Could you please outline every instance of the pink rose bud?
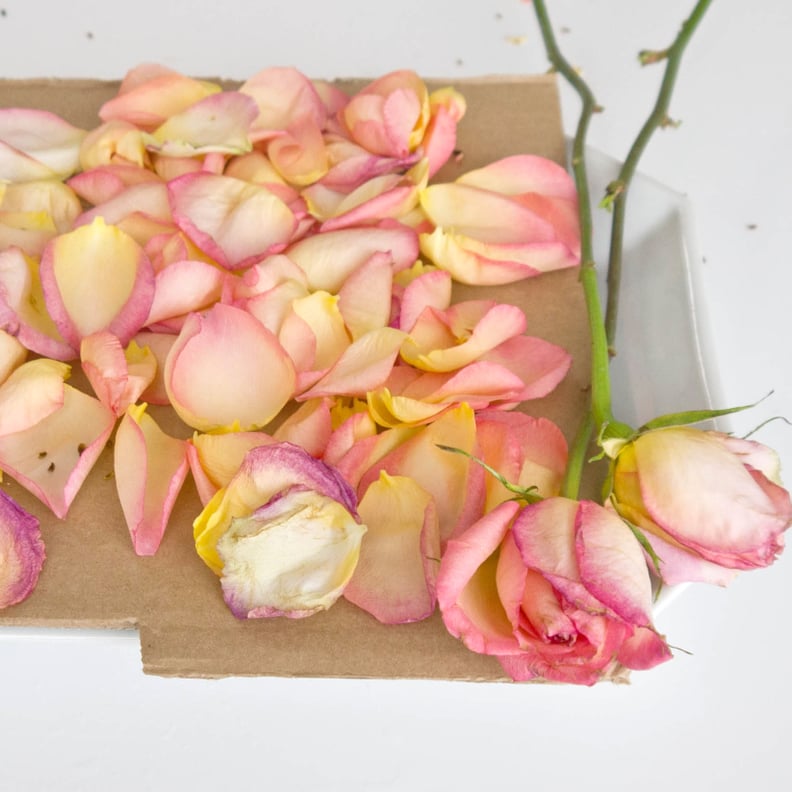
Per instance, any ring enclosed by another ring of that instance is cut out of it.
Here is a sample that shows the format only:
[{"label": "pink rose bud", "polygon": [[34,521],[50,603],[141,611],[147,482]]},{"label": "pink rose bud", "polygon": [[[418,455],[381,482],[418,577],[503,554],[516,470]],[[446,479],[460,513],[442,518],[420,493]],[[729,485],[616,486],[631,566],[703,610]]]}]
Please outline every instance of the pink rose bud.
[{"label": "pink rose bud", "polygon": [[627,525],[613,513],[592,502],[578,502],[556,496],[521,509],[513,500],[502,503],[459,536],[449,541],[441,563],[437,583],[438,602],[446,628],[472,651],[495,656],[513,680],[539,679],[590,685],[614,672],[619,664],[632,669],[646,669],[670,659],[670,650],[651,625],[651,580],[640,546]]},{"label": "pink rose bud", "polygon": [[702,581],[725,585],[740,570],[764,567],[772,563],[785,545],[783,534],[792,522],[792,504],[789,493],[781,487],[778,477],[778,460],[774,452],[758,443],[715,432],[682,427],[670,427],[647,432],[622,448],[614,460],[613,502],[617,510],[645,533],[659,559],[659,569],[665,583],[672,584],[688,581]]}]

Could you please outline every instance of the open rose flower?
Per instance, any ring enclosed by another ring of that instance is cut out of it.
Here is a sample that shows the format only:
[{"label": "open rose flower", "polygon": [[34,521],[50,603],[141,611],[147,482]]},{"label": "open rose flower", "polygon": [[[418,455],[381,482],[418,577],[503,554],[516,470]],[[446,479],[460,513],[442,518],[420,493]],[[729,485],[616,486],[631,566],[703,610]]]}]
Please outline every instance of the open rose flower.
[{"label": "open rose flower", "polygon": [[26,598],[36,586],[45,557],[45,549],[40,533],[38,519],[24,510],[6,494],[0,490],[0,609],[16,604]]},{"label": "open rose flower", "polygon": [[438,602],[447,629],[473,651],[496,656],[508,675],[516,681],[539,679],[589,685],[615,671],[618,663],[630,669],[648,669],[672,657],[667,646],[651,625],[651,581],[640,545],[622,519],[595,503],[555,497],[522,508],[513,501],[504,502],[447,545],[437,580]]},{"label": "open rose flower", "polygon": [[421,192],[421,207],[435,228],[432,232],[420,234],[421,251],[440,267],[449,271],[456,280],[469,284],[490,285],[509,283],[547,271],[577,265],[579,261],[579,234],[576,191],[573,180],[560,165],[538,156],[522,155],[506,158],[463,175],[453,183],[432,185]]},{"label": "open rose flower", "polygon": [[666,583],[674,584],[689,580],[726,584],[740,570],[764,567],[772,563],[784,545],[784,532],[792,523],[792,506],[789,493],[780,486],[778,458],[775,453],[761,444],[710,431],[702,431],[686,427],[671,427],[646,432],[620,449],[614,461],[613,502],[616,509],[645,533],[659,560],[659,570]]},{"label": "open rose flower", "polygon": [[253,448],[246,456],[239,470],[227,486],[214,496],[194,524],[196,549],[207,565],[220,575],[224,598],[232,612],[241,619],[279,616],[301,618],[329,608],[343,592],[357,564],[361,540],[366,530],[357,517],[355,493],[335,469],[312,457],[299,447],[286,442]]}]

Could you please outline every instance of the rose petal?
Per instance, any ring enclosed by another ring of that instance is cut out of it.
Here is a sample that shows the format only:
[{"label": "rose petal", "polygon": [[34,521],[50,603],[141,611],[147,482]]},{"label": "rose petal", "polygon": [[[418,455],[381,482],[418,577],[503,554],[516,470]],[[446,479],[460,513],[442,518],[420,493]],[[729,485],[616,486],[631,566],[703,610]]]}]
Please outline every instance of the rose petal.
[{"label": "rose petal", "polygon": [[376,253],[366,262],[347,278],[339,293],[339,309],[354,340],[370,332],[386,328],[390,322],[392,296],[391,292],[393,274],[390,255],[385,253]]},{"label": "rose petal", "polygon": [[116,432],[114,448],[114,466],[116,486],[135,552],[139,555],[154,555],[159,547],[172,510],[188,470],[185,443],[165,434],[146,411],[146,404],[129,407],[121,420]]},{"label": "rose petal", "polygon": [[359,513],[368,530],[363,542],[357,567],[343,595],[346,599],[370,613],[382,623],[397,624],[421,620],[432,614],[435,604],[435,581],[440,552],[437,518],[432,497],[412,479],[382,472],[379,478],[368,487],[359,505]]},{"label": "rose petal", "polygon": [[154,274],[149,260],[139,245],[120,229],[106,225],[102,217],[97,217],[92,223],[60,236],[47,246],[41,259],[40,276],[47,307],[61,334],[68,343],[78,349],[83,337],[102,329],[116,334],[124,346],[141,327],[149,312],[154,293]]},{"label": "rose petal", "polygon": [[27,349],[13,336],[3,330],[0,330],[0,385],[2,385],[14,370],[20,366],[25,361],[27,354]]},{"label": "rose petal", "polygon": [[191,260],[183,260],[169,265],[155,275],[155,289],[152,304],[145,324],[149,325],[182,316],[208,307],[220,299],[225,281],[224,273],[216,267],[201,261]]},{"label": "rose petal", "polygon": [[237,425],[239,429],[248,430],[265,425],[275,417],[294,393],[295,375],[293,365],[274,335],[249,314],[231,306],[217,304],[204,314],[190,314],[165,363],[165,384],[172,405],[181,418],[192,427],[205,431]]},{"label": "rose petal", "polygon": [[6,608],[27,598],[36,586],[45,558],[45,548],[40,532],[38,519],[24,510],[4,492],[0,490],[0,559],[0,609]]}]

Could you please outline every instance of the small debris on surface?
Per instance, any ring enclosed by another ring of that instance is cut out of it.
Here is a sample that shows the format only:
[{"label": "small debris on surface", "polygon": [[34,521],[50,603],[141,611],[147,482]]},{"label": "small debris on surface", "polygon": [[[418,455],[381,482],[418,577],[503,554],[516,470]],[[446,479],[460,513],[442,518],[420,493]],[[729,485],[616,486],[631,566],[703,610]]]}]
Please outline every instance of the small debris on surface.
[{"label": "small debris on surface", "polygon": [[567,34],[571,33],[571,28],[570,28],[566,26],[561,26],[559,30],[561,34]]},{"label": "small debris on surface", "polygon": [[517,46],[522,45],[528,38],[524,35],[512,35],[504,37],[507,43]]},{"label": "small debris on surface", "polygon": [[457,66],[461,66],[465,64],[464,63],[463,59],[459,58],[458,57],[455,61],[455,63]]},{"label": "small debris on surface", "polygon": [[746,228],[749,230],[756,230],[759,226],[755,223],[748,223],[750,224],[746,224]]},{"label": "small debris on surface", "polygon": [[87,31],[86,34],[85,33],[87,39],[91,40],[95,37],[94,36],[93,32],[89,31]]}]

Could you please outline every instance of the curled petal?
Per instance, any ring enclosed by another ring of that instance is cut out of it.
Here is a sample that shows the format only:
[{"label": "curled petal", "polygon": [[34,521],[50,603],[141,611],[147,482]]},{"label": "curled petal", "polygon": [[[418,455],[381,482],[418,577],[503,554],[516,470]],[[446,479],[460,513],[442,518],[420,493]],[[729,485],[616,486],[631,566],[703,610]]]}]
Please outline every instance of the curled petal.
[{"label": "curled petal", "polygon": [[189,78],[158,64],[141,64],[127,73],[122,82],[117,96],[103,104],[99,112],[100,118],[104,121],[119,119],[147,130],[155,129],[170,117],[179,113],[208,96],[221,90],[219,85]]},{"label": "curled petal", "polygon": [[221,265],[229,269],[244,268],[283,248],[290,240],[296,228],[296,218],[290,208],[270,190],[235,178],[207,173],[186,174],[169,183],[168,192],[175,222],[198,247]]},{"label": "curled petal", "polygon": [[399,318],[399,329],[409,333],[413,328],[418,319],[428,307],[442,312],[450,306],[452,293],[452,279],[448,272],[441,270],[428,270],[412,280],[405,288],[400,301]]},{"label": "curled petal", "polygon": [[115,436],[114,455],[115,481],[125,519],[131,536],[135,552],[139,555],[153,555],[159,547],[171,512],[188,470],[185,442],[165,434],[145,411],[146,404],[129,407],[120,422]]},{"label": "curled petal", "polygon": [[260,427],[272,420],[294,393],[295,375],[293,365],[274,335],[252,316],[244,311],[227,305],[217,304],[204,314],[192,314],[186,319],[178,339],[170,351],[165,366],[165,384],[172,405],[182,419],[192,427],[205,431],[237,425],[242,431]]},{"label": "curled petal", "polygon": [[44,295],[39,275],[39,264],[36,259],[26,255],[19,248],[10,248],[0,252],[0,327],[13,335],[30,351],[58,360],[71,360],[77,356],[75,349],[65,341],[46,309]]},{"label": "curled petal", "polygon": [[501,655],[516,654],[519,650],[510,622],[499,598],[496,581],[497,551],[520,507],[514,501],[507,501],[488,513],[460,536],[449,541],[442,558],[437,580],[437,599],[444,623],[451,634],[461,639],[470,650],[478,653]]},{"label": "curled petal", "polygon": [[392,302],[392,279],[393,275],[390,255],[385,253],[376,253],[346,280],[339,293],[339,309],[353,338],[357,339],[369,332],[386,328],[390,321]]},{"label": "curled petal", "polygon": [[363,335],[346,348],[339,359],[315,385],[300,395],[299,400],[333,395],[361,396],[380,387],[385,381],[390,373],[404,339],[404,334],[392,328],[383,327]]},{"label": "curled petal", "polygon": [[164,382],[164,369],[166,360],[171,348],[177,339],[177,335],[169,333],[160,333],[148,331],[142,331],[132,339],[141,350],[148,350],[153,356],[156,362],[156,368],[153,380],[141,395],[141,399],[150,404],[165,405],[170,404]]},{"label": "curled petal", "polygon": [[516,155],[501,159],[484,167],[467,172],[457,179],[457,184],[463,184],[509,196],[535,193],[549,197],[577,201],[577,192],[573,180],[565,168],[549,159],[533,155]]},{"label": "curled petal", "polygon": [[291,184],[301,186],[312,184],[322,178],[329,168],[328,155],[320,128],[307,118],[289,126],[288,131],[279,134],[271,140],[267,148],[267,154],[280,175]]},{"label": "curled petal", "polygon": [[[83,140],[80,150],[80,165],[83,171],[88,171],[113,164],[122,167],[131,167],[146,171],[149,161],[146,151],[142,131],[132,123],[120,120],[111,120],[90,131]],[[79,175],[74,178],[80,181]]]},{"label": "curled petal", "polygon": [[7,185],[0,193],[0,219],[7,221],[9,215],[25,216],[43,214],[51,221],[52,226],[57,233],[63,233],[69,230],[81,211],[80,201],[70,187],[58,181],[46,180]]},{"label": "curled petal", "polygon": [[128,235],[119,229],[105,224],[101,217],[96,217],[92,223],[60,236],[47,246],[41,259],[40,276],[47,307],[61,334],[73,347],[78,348],[83,337],[101,330],[111,331],[125,345],[141,327],[149,312],[154,293],[154,275],[150,262],[141,247]]},{"label": "curled petal", "polygon": [[435,586],[440,548],[437,517],[432,497],[412,479],[383,473],[367,489],[359,505],[360,516],[368,530],[363,542],[357,567],[344,593],[345,598],[386,624],[397,624],[421,620],[431,615],[435,606]]},{"label": "curled petal", "polygon": [[463,96],[452,88],[444,88],[431,93],[429,97],[431,118],[426,130],[423,143],[424,153],[429,162],[429,177],[433,176],[448,160],[456,148],[456,134],[457,124],[466,111],[466,103]]},{"label": "curled petal", "polygon": [[53,113],[41,110],[20,108],[0,108],[0,182],[23,182],[41,179],[66,179],[79,168],[79,148],[85,132],[75,127]]},{"label": "curled petal", "polygon": [[192,156],[218,152],[226,154],[240,154],[250,151],[252,146],[248,136],[250,128],[258,113],[255,101],[239,92],[225,91],[208,96],[168,119],[152,133],[144,138],[149,149],[168,156]]},{"label": "curled petal", "polygon": [[257,446],[248,452],[237,472],[226,487],[218,492],[194,523],[194,535],[198,554],[210,568],[218,574],[222,573],[223,563],[217,549],[218,540],[225,534],[234,519],[247,516],[272,500],[274,496],[289,489],[304,489],[338,502],[351,516],[356,517],[357,500],[354,491],[337,470],[310,456],[303,448],[287,443]]},{"label": "curled petal", "polygon": [[6,608],[27,598],[36,586],[45,558],[45,548],[40,532],[38,519],[24,510],[4,492],[0,490],[0,570],[0,609]]},{"label": "curled petal", "polygon": [[82,367],[98,398],[106,406],[117,416],[122,415],[130,405],[134,404],[154,380],[157,366],[156,358],[148,348],[140,348],[133,339],[125,350],[118,338],[106,330],[85,337],[82,342],[80,352]]}]

